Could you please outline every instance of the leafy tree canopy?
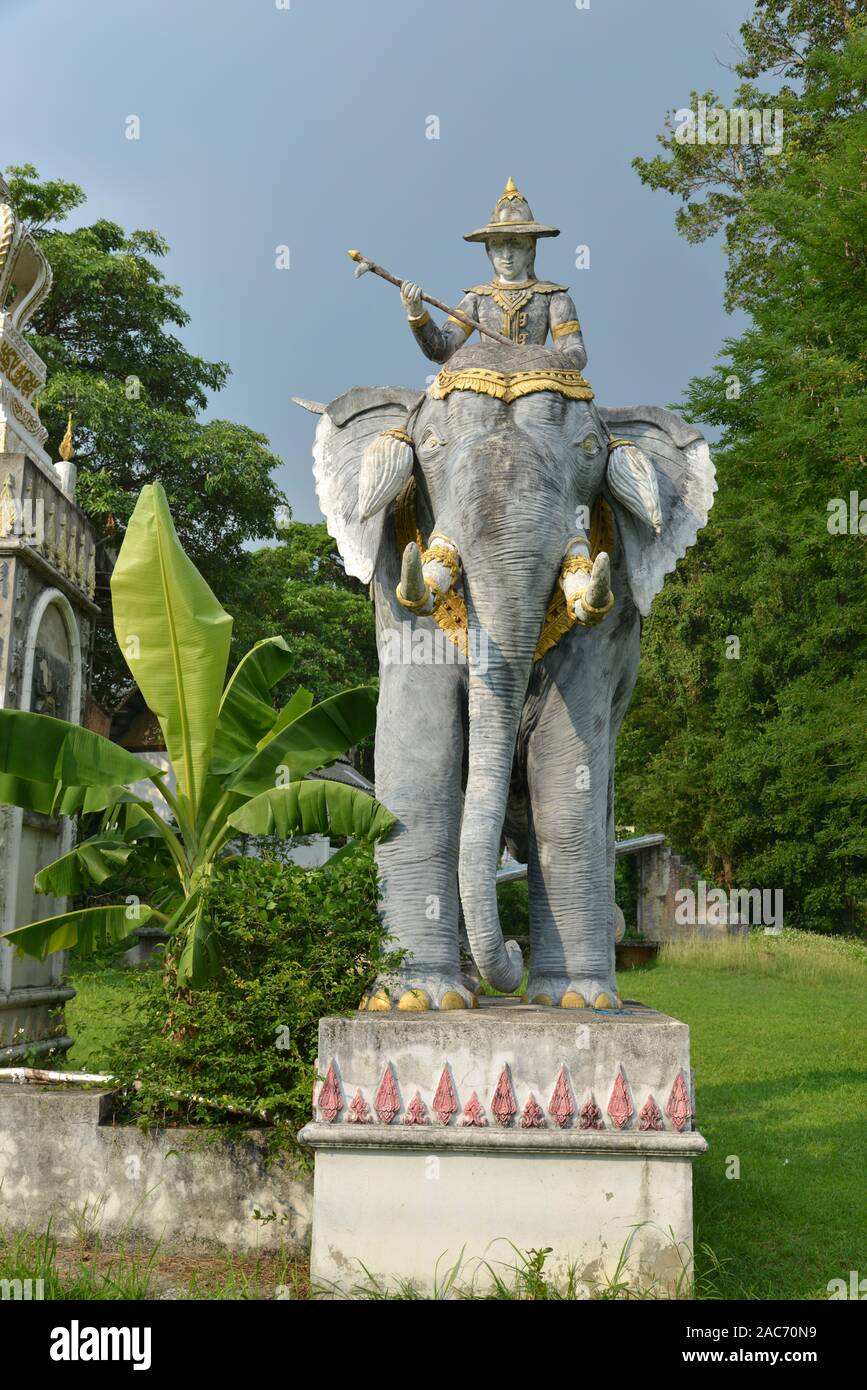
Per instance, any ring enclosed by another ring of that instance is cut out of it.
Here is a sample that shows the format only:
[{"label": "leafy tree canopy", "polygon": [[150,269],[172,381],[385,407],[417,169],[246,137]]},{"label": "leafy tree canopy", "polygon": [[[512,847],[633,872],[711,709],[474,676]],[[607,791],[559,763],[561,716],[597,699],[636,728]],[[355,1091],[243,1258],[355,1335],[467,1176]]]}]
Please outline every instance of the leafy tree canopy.
[{"label": "leafy tree canopy", "polygon": [[[741,337],[728,339],[716,370],[688,384],[685,414],[723,431],[715,453],[720,490],[709,525],[660,595],[645,628],[642,675],[620,744],[622,818],[666,832],[707,874],[734,887],[783,887],[787,922],[820,930],[863,930],[867,921],[867,834],[863,813],[867,788],[867,593],[863,579],[867,545],[867,378],[863,350],[867,329],[867,184],[865,180],[867,33],[860,3],[757,1],[754,17],[741,31],[745,56],[736,70],[750,78],[777,73],[784,85],[760,100],[785,105],[788,133],[776,160],[754,148],[677,144],[670,130],[660,139],[669,156],[634,162],[644,182],[677,193],[685,202],[677,223],[688,240],[699,240],[724,227],[729,303],[748,308],[752,321]],[[737,104],[753,104],[753,87],[736,93]]]},{"label": "leafy tree canopy", "polygon": [[[48,448],[55,456],[71,410],[74,417],[79,503],[99,527],[108,545],[128,520],[142,485],[158,480],[164,485],[184,549],[223,601],[234,604],[235,587],[247,566],[245,542],[274,536],[274,510],[282,498],[270,476],[279,462],[262,433],[226,420],[197,418],[230,376],[227,364],[210,362],[188,351],[177,334],[190,323],[178,287],[167,282],[159,264],[170,248],[155,230],[127,231],[107,219],[69,230],[64,224],[86,199],[79,186],[60,180],[43,181],[33,165],[11,166],[6,175],[16,209],[40,242],[54,271],[54,287],[29,326],[29,340],[50,369],[47,384],[39,399],[40,414],[49,433]],[[104,616],[97,640],[93,691],[101,702],[112,706],[130,685],[110,636],[110,597],[105,583],[97,594]]]}]

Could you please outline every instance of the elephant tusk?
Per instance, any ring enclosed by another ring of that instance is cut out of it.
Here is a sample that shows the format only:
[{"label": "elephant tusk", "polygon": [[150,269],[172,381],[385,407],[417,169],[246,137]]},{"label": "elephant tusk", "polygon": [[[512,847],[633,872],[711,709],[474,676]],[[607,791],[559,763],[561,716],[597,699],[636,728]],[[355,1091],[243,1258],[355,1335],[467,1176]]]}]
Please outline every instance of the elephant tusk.
[{"label": "elephant tusk", "polygon": [[584,626],[592,626],[601,621],[613,607],[614,598],[610,590],[610,559],[606,552],[601,550],[592,564],[589,557],[589,545],[585,537],[577,536],[569,544],[561,567],[560,582],[570,613]]},{"label": "elephant tusk", "polygon": [[433,611],[434,597],[427,585],[423,571],[421,554],[417,543],[411,541],[406,546],[402,557],[401,578],[396,590],[396,596],[400,604],[412,612],[428,614]]},{"label": "elephant tusk", "polygon": [[429,615],[460,577],[460,562],[458,549],[454,542],[436,532],[422,555],[416,542],[410,542],[405,548],[402,561],[401,579],[396,591],[396,597],[402,606],[413,612]]},{"label": "elephant tusk", "polygon": [[614,600],[610,590],[610,560],[606,552],[601,551],[597,556],[592,569],[590,580],[586,588],[580,595],[579,602],[587,620],[599,622],[608,613],[613,605]]}]

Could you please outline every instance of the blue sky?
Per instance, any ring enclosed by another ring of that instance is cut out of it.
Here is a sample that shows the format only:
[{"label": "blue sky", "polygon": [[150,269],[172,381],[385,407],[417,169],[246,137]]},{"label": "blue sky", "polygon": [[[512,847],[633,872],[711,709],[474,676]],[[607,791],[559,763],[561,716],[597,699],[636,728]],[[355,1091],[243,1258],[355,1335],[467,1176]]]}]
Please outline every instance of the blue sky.
[{"label": "blue sky", "polygon": [[[285,462],[277,477],[300,520],[318,519],[309,461],[313,418],[290,403],[292,394],[326,401],[354,384],[423,385],[430,366],[410,339],[396,291],[369,275],[356,282],[345,250],[353,246],[447,301],[456,302],[464,287],[488,278],[484,248],[463,242],[461,233],[483,224],[510,174],[540,219],[563,229],[560,238],[538,244],[537,274],[570,285],[590,352],[587,373],[601,404],[675,403],[691,375],[707,370],[734,323],[721,310],[724,263],[718,244],[690,248],[674,231],[675,200],[644,189],[629,164],[636,154],[651,155],[666,112],[687,104],[690,90],[711,88],[728,101],[738,28],[752,10],[750,0],[592,0],[585,11],[570,0],[367,0],[235,0],[0,0],[4,98],[0,164],[33,162],[44,175],[80,182],[89,197],[80,219],[111,218],[131,227],[156,227],[172,244],[163,270],[181,288],[191,321],[183,336],[192,351],[230,363],[234,375],[208,412],[259,428]],[[590,269],[575,269],[577,245],[590,246]],[[290,269],[275,268],[276,247],[289,246]],[[140,140],[126,139],[127,117],[141,120]],[[439,118],[439,140],[425,138],[431,115]]]}]

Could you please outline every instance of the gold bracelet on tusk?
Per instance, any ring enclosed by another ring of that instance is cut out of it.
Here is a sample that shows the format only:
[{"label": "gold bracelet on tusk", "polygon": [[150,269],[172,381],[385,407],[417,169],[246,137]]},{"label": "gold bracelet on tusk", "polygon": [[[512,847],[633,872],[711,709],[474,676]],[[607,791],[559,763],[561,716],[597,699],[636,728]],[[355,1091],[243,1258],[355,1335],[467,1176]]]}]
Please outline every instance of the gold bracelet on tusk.
[{"label": "gold bracelet on tusk", "polygon": [[607,601],[604,607],[596,608],[586,602],[584,591],[579,595],[580,603],[583,610],[589,620],[591,625],[595,625],[601,622],[614,606],[614,596],[610,590]]},{"label": "gold bracelet on tusk", "polygon": [[414,601],[407,599],[401,594],[400,585],[398,585],[395,591],[398,602],[407,610],[417,614],[423,614],[426,605],[430,596],[429,590],[420,600]]},{"label": "gold bracelet on tusk", "polygon": [[581,555],[568,555],[561,564],[561,577],[578,572],[592,574],[593,565],[589,558]]}]

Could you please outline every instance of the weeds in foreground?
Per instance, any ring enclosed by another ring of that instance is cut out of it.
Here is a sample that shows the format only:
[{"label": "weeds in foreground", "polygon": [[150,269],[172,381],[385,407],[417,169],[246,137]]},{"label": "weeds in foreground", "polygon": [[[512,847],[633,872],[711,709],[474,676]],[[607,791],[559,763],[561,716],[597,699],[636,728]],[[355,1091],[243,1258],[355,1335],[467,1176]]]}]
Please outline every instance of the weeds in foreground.
[{"label": "weeds in foreground", "polygon": [[86,1240],[60,1241],[49,1227],[43,1234],[19,1233],[0,1234],[0,1300],[56,1301],[239,1300],[302,1300],[308,1297],[309,1282],[306,1265],[283,1252],[230,1255],[205,1250],[180,1252],[164,1248],[159,1242],[148,1247],[129,1242],[115,1242],[109,1250],[86,1229]]},{"label": "weeds in foreground", "polygon": [[639,1231],[653,1223],[636,1224],[620,1250],[612,1270],[602,1270],[596,1278],[572,1262],[556,1262],[554,1269],[549,1268],[553,1247],[522,1250],[509,1241],[503,1241],[512,1254],[508,1261],[497,1261],[483,1257],[466,1261],[464,1247],[453,1265],[441,1275],[438,1263],[430,1291],[422,1291],[411,1280],[386,1281],[373,1275],[359,1260],[364,1279],[347,1291],[332,1284],[314,1286],[311,1296],[366,1301],[542,1301],[681,1300],[719,1297],[717,1278],[723,1271],[723,1264],[707,1246],[700,1247],[702,1271],[697,1277],[688,1247],[675,1239],[673,1231],[663,1232],[660,1253],[670,1258],[672,1273],[666,1281],[639,1273],[630,1267],[631,1250]]}]

